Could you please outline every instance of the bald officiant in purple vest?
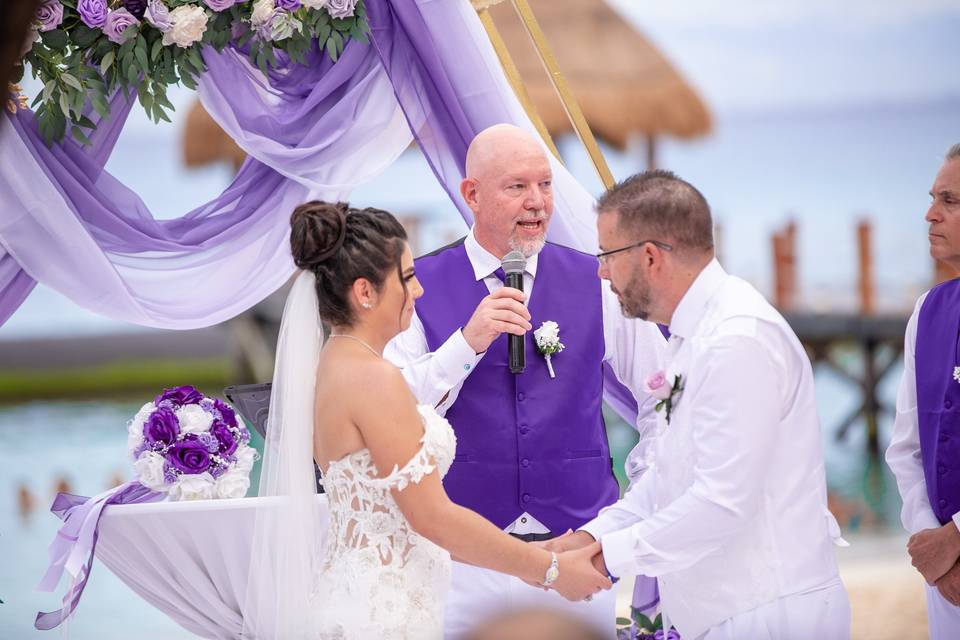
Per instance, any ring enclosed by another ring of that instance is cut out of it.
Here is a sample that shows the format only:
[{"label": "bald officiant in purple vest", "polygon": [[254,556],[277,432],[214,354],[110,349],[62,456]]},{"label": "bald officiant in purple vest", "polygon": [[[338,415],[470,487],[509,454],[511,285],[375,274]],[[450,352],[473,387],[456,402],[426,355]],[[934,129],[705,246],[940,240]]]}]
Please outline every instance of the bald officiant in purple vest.
[{"label": "bald officiant in purple vest", "polygon": [[[434,406],[450,420],[458,439],[456,458],[443,484],[452,500],[476,511],[511,534],[529,541],[545,540],[581,526],[619,496],[601,411],[604,364],[610,365],[619,380],[634,393],[640,407],[639,430],[653,423],[653,403],[641,392],[644,378],[663,368],[664,339],[654,323],[624,319],[615,296],[597,276],[597,257],[544,241],[552,213],[551,167],[541,144],[528,133],[511,125],[496,125],[478,134],[468,150],[461,194],[475,216],[474,226],[464,239],[417,260],[416,273],[425,290],[410,328],[389,344],[384,355],[399,366],[419,401]],[[569,603],[555,592],[531,587],[512,577],[455,562],[445,616],[445,638],[458,638],[491,614],[511,607],[542,606],[563,608],[612,634],[615,623],[615,590],[599,593],[589,602]],[[514,250],[526,257],[522,275],[523,291],[504,285],[501,260]],[[564,348],[547,359],[538,351],[534,332],[550,322]],[[526,365],[521,373],[512,373],[508,356],[508,336],[522,336]]]},{"label": "bald officiant in purple vest", "polygon": [[[920,297],[907,326],[904,353],[904,370],[898,394],[896,421],[886,460],[895,475],[903,503],[902,523],[911,535],[907,546],[912,563],[926,580],[929,629],[930,639],[941,640],[960,638],[960,280],[954,278],[935,287]],[[930,193],[932,200],[926,216],[931,255],[960,272],[960,147],[959,143],[949,150]]]}]

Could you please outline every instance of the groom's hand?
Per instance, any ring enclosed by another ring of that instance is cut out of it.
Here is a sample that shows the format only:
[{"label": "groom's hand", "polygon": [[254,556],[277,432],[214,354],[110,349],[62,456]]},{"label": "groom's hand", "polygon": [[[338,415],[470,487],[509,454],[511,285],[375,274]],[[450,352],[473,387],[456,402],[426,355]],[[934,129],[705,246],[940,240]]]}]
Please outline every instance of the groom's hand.
[{"label": "groom's hand", "polygon": [[569,530],[562,535],[539,544],[548,550],[560,553],[567,551],[579,549],[589,545],[595,542],[593,536],[585,531],[575,531]]},{"label": "groom's hand", "polygon": [[960,563],[956,564],[936,582],[936,586],[940,594],[949,602],[955,606],[960,606]]},{"label": "groom's hand", "polygon": [[602,565],[601,545],[595,541],[593,544],[561,554],[558,558],[560,575],[552,587],[570,601],[581,601],[602,590],[607,590],[612,587],[612,583],[606,575],[597,570],[595,564],[595,557],[599,557]]},{"label": "groom's hand", "polygon": [[482,299],[472,316],[462,331],[464,337],[470,347],[478,354],[486,351],[491,343],[503,332],[521,336],[532,328],[530,314],[523,302],[526,297],[524,293],[511,287],[503,287]]},{"label": "groom's hand", "polygon": [[909,540],[907,546],[913,565],[922,575],[927,582],[932,586],[954,566],[960,558],[960,531],[952,521],[938,528],[923,530],[913,535]]}]

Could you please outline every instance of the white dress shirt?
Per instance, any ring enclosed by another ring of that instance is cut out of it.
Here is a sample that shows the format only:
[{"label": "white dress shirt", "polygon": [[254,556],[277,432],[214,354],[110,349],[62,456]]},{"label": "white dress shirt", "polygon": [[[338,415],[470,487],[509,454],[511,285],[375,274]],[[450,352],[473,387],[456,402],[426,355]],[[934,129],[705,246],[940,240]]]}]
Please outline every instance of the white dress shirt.
[{"label": "white dress shirt", "polygon": [[[385,348],[384,357],[400,367],[407,382],[419,402],[432,404],[442,416],[453,405],[466,378],[483,357],[484,353],[476,354],[466,341],[461,331],[454,332],[435,352],[429,352],[422,322],[415,313],[409,328],[394,338]],[[635,426],[643,440],[648,440],[655,428],[654,402],[643,391],[643,381],[650,374],[663,368],[665,341],[654,323],[624,318],[618,300],[604,280],[602,284],[602,308],[605,350],[603,359],[610,364],[619,380],[632,391],[639,404],[638,422]],[[477,281],[483,280],[491,294],[504,284],[494,273],[501,265],[501,261],[478,243],[472,229],[463,242]],[[505,531],[516,533],[547,533],[547,529],[528,513],[522,513]],[[535,255],[527,259],[524,283],[527,305],[533,294],[539,256]]]},{"label": "white dress shirt", "polygon": [[[920,309],[927,295],[925,292],[917,302],[906,328],[903,359],[904,368],[899,387],[896,405],[896,414],[891,441],[885,455],[886,462],[894,473],[902,501],[901,522],[911,535],[925,529],[939,528],[940,524],[930,505],[927,490],[920,447],[915,365],[917,326]],[[960,511],[952,516],[954,523],[960,529]]]},{"label": "white dress shirt", "polygon": [[730,617],[786,596],[839,583],[831,541],[839,538],[839,529],[826,507],[826,485],[811,366],[801,344],[783,318],[746,282],[728,275],[715,260],[702,271],[681,300],[670,321],[671,344],[668,348],[667,384],[681,376],[682,392],[675,398],[669,424],[661,410],[648,468],[619,502],[601,511],[597,518],[582,528],[601,541],[607,567],[614,576],[645,575],[658,577],[664,610],[683,636],[695,638]]}]

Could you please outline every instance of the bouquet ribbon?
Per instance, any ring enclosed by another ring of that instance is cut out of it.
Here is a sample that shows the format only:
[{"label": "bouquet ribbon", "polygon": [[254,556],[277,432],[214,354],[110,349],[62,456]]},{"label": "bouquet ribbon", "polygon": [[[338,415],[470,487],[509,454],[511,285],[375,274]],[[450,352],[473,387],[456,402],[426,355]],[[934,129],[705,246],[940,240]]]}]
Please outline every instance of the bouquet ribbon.
[{"label": "bouquet ribbon", "polygon": [[37,587],[38,591],[53,592],[65,571],[72,577],[71,584],[63,598],[63,608],[51,612],[38,612],[34,625],[37,630],[50,630],[60,625],[76,608],[90,573],[97,543],[99,522],[104,507],[111,504],[126,504],[156,502],[162,499],[165,494],[151,490],[136,481],[131,481],[90,498],[66,493],[58,493],[51,507],[51,511],[65,522],[48,548],[49,564],[46,573]]}]

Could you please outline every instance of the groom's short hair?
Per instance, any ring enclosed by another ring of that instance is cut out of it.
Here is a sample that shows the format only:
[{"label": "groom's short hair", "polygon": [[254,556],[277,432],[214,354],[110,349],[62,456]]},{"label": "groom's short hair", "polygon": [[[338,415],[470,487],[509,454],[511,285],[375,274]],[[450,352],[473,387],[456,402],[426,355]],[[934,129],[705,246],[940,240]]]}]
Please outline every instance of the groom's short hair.
[{"label": "groom's short hair", "polygon": [[[712,215],[706,199],[696,188],[670,171],[660,170],[650,170],[632,176],[608,189],[598,200],[597,211],[601,214],[617,211],[619,215],[619,230],[638,236],[633,240],[652,239],[669,243],[682,253],[690,252],[701,253],[712,251],[714,247]],[[649,237],[639,238],[641,234]]]},{"label": "groom's short hair", "polygon": [[952,161],[950,160],[960,159],[960,143],[951,146],[946,155],[945,158],[946,161]]}]

